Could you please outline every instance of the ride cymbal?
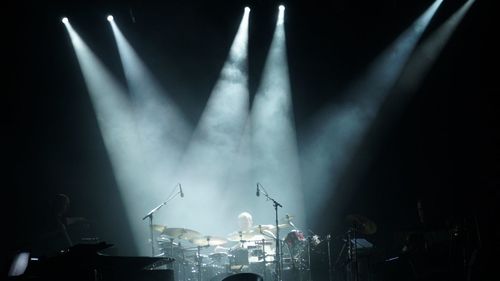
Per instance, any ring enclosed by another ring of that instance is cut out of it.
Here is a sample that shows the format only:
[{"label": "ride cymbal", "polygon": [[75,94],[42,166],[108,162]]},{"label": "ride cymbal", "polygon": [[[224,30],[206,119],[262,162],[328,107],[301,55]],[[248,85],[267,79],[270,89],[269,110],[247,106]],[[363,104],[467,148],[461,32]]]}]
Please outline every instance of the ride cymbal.
[{"label": "ride cymbal", "polygon": [[179,239],[190,240],[202,236],[202,234],[194,230],[183,228],[168,228],[162,233],[164,234],[171,237]]}]

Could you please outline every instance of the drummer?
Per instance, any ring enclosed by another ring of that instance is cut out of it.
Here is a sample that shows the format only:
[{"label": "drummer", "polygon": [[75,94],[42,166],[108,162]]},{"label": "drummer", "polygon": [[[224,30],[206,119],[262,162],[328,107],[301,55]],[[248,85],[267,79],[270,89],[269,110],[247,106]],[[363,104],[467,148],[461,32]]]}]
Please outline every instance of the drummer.
[{"label": "drummer", "polygon": [[245,211],[238,215],[238,231],[231,233],[230,236],[232,241],[238,241],[238,243],[230,248],[218,247],[214,250],[217,252],[225,252],[232,249],[243,248],[251,248],[256,246],[256,241],[264,240],[268,240],[276,237],[275,236],[270,229],[274,226],[270,225],[261,225],[261,227],[253,225],[253,218],[250,213]]},{"label": "drummer", "polygon": [[[238,215],[238,229],[237,233],[233,233],[232,236],[238,235],[242,235],[251,231],[253,224],[253,220],[252,215],[248,212],[243,212]],[[218,246],[213,250],[217,253],[221,253],[230,251],[231,249],[244,248],[245,245],[243,241],[243,236],[239,239],[239,243],[229,248],[224,247],[220,246]]]},{"label": "drummer", "polygon": [[238,223],[239,231],[245,232],[251,230],[253,226],[253,220],[252,215],[248,212],[243,212],[238,215]]},{"label": "drummer", "polygon": [[[252,215],[248,212],[243,212],[238,215],[238,222],[239,232],[242,238],[240,242],[239,247],[246,248],[256,245],[255,241],[266,239],[273,238],[274,234],[268,229],[273,226],[267,225],[260,225],[254,227],[253,223],[253,219]],[[272,237],[265,237],[270,236]]]}]

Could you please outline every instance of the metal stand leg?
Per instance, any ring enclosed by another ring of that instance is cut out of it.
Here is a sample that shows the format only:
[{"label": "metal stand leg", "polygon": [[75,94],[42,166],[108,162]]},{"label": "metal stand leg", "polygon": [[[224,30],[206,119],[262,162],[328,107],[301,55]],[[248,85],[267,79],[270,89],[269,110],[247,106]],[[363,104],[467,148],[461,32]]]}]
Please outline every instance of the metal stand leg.
[{"label": "metal stand leg", "polygon": [[348,252],[349,277],[350,280],[354,281],[358,281],[358,268],[357,257],[356,232],[354,227],[353,229],[349,230],[347,238]]},{"label": "metal stand leg", "polygon": [[198,257],[198,281],[202,281],[202,272],[201,261],[202,263],[201,258],[202,260],[201,253],[201,246],[198,246],[198,253],[197,251]]},{"label": "metal stand leg", "polygon": [[[308,281],[312,281],[311,263],[311,239],[310,237],[307,241],[307,256],[308,262],[307,266],[308,274]],[[330,262],[330,251],[328,251],[329,259],[329,264]],[[331,279],[329,280],[331,281]],[[331,268],[331,265],[330,266]]]},{"label": "metal stand leg", "polygon": [[332,281],[332,272],[331,255],[331,244],[330,246],[331,237],[329,233],[327,236],[327,243],[328,261],[329,268],[328,271],[329,281]]}]

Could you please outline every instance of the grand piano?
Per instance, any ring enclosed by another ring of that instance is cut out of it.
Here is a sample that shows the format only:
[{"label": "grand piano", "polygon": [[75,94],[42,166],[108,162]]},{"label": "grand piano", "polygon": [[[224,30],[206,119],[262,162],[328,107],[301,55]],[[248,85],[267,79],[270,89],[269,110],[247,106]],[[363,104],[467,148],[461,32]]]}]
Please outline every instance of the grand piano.
[{"label": "grand piano", "polygon": [[104,242],[93,244],[79,244],[69,248],[54,256],[41,258],[30,257],[24,272],[15,276],[10,276],[11,280],[31,280],[35,281],[56,280],[101,281],[174,281],[174,274],[173,270],[169,269],[169,265],[175,260],[171,258],[159,257],[127,256],[111,256],[99,252],[113,245]]}]

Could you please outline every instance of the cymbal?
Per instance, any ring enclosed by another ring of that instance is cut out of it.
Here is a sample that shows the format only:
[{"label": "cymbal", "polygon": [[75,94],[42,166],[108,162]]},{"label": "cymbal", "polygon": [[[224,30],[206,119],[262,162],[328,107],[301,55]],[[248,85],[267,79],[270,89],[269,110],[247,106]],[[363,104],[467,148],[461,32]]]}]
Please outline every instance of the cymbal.
[{"label": "cymbal", "polygon": [[[273,232],[271,233],[276,234],[276,227],[277,226],[268,224],[269,225],[258,225],[251,228],[251,231],[258,233],[262,233],[268,231]],[[280,230],[283,229],[294,227],[291,222],[290,223],[286,223],[278,224],[278,226]]]},{"label": "cymbal", "polygon": [[291,221],[291,220],[295,218],[295,216],[288,214],[286,214],[282,219],[281,217],[280,221],[283,222],[287,223]]},{"label": "cymbal", "polygon": [[232,232],[226,236],[229,241],[251,240],[252,240],[256,234],[255,232],[250,230],[251,231],[238,231]]},{"label": "cymbal", "polygon": [[228,240],[224,238],[215,236],[202,236],[190,240],[190,242],[198,246],[217,246],[222,245],[228,242]]},{"label": "cymbal", "polygon": [[[276,232],[276,225],[266,224],[268,225],[258,225],[251,228],[252,231],[257,231],[255,232],[259,233],[262,231],[266,231],[264,230],[270,231],[274,233]],[[278,227],[281,229],[289,228],[293,226],[289,223],[281,223],[283,224],[278,224]]]},{"label": "cymbal", "polygon": [[163,234],[162,234],[157,237],[157,241],[164,242],[170,242],[174,239]]},{"label": "cymbal", "polygon": [[252,227],[251,230],[252,231],[259,233],[265,230],[272,231],[270,232],[275,232],[276,228],[276,226],[275,225],[267,224],[265,225],[257,225]]},{"label": "cymbal", "polygon": [[266,225],[257,225],[252,227],[248,230],[244,231],[235,231],[231,233],[226,237],[230,241],[239,241],[243,240],[250,241],[254,241],[258,240],[267,239],[269,234],[275,235],[276,231],[276,227],[277,226],[268,224]]},{"label": "cymbal", "polygon": [[201,233],[197,232],[197,231],[184,228],[168,228],[162,233],[164,234],[171,237],[175,238],[180,239],[190,240],[202,236]]},{"label": "cymbal", "polygon": [[289,228],[294,227],[289,223],[283,223],[285,224],[280,224],[277,226],[281,229]]},{"label": "cymbal", "polygon": [[346,217],[347,222],[355,228],[360,233],[368,235],[373,234],[377,231],[377,227],[375,223],[367,218],[363,216],[355,214],[351,214]]},{"label": "cymbal", "polygon": [[[262,234],[258,231],[252,230],[248,231],[246,231],[238,232],[238,231],[230,233],[226,238],[230,241],[253,241],[260,240],[268,238]],[[263,234],[264,233],[268,231],[273,235],[272,231],[268,230],[263,230]]]},{"label": "cymbal", "polygon": [[167,228],[166,226],[157,224],[153,224],[152,228],[153,228],[154,231],[161,233],[163,233]]}]

